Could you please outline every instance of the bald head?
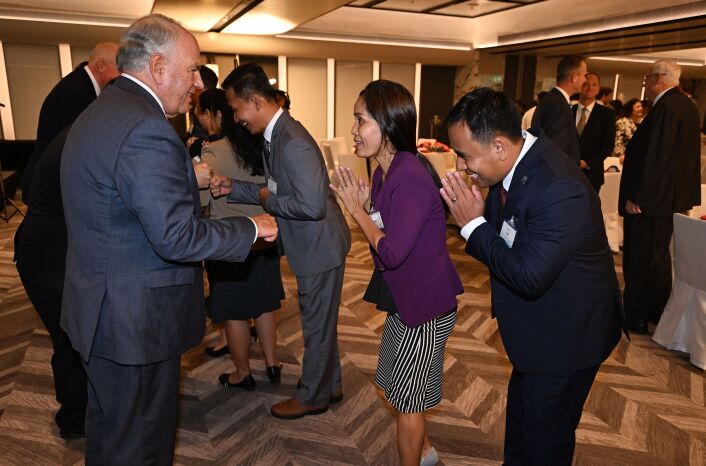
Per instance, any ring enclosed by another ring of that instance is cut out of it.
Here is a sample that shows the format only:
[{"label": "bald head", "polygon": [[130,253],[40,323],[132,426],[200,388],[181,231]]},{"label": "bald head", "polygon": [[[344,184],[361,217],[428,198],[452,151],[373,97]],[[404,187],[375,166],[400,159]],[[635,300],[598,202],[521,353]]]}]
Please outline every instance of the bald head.
[{"label": "bald head", "polygon": [[108,82],[120,75],[117,67],[116,60],[118,49],[118,44],[113,42],[101,42],[94,47],[89,58],[88,65],[96,80],[100,88],[104,89]]}]

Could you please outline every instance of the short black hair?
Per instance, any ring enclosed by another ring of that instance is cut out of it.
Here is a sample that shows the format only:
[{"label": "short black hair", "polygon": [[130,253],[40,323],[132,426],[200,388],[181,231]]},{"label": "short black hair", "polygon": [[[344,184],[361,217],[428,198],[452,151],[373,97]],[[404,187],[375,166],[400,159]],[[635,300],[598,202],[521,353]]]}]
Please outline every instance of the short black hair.
[{"label": "short black hair", "polygon": [[562,58],[559,62],[557,66],[557,70],[556,81],[558,83],[567,80],[570,76],[572,72],[574,72],[580,68],[582,62],[586,62],[585,57],[580,55],[570,55]]},{"label": "short black hair", "polygon": [[217,87],[218,82],[218,78],[215,72],[205,65],[201,65],[199,69],[200,74],[202,81],[204,85],[204,89],[212,89]]},{"label": "short black hair", "polygon": [[483,86],[474,90],[463,96],[446,117],[444,121],[447,127],[462,122],[467,125],[476,141],[484,145],[489,144],[495,135],[502,135],[515,142],[522,138],[522,134],[520,118],[515,108],[515,103],[503,93]]},{"label": "short black hair", "polygon": [[606,87],[600,87],[599,93],[598,93],[596,98],[599,99],[600,99],[606,95],[612,94],[613,92],[612,88]]},{"label": "short black hair", "polygon": [[219,110],[223,115],[228,107],[227,97],[226,99],[225,93],[222,89],[214,88],[207,89],[199,94],[199,107],[203,110],[208,110],[215,115]]},{"label": "short black hair", "polygon": [[262,96],[267,100],[272,102],[276,102],[276,89],[270,84],[269,79],[262,68],[258,65],[254,63],[245,63],[236,68],[223,80],[222,85],[223,89],[232,88],[239,97],[246,100],[250,98],[254,92]]}]

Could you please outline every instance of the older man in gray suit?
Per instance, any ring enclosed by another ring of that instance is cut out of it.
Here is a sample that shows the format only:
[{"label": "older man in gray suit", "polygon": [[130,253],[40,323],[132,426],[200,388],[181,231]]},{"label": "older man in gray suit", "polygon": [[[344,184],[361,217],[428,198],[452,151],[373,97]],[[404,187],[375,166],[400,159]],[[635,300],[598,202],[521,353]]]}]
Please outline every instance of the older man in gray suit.
[{"label": "older man in gray suit", "polygon": [[195,38],[175,21],[160,15],[151,15],[137,20],[122,36],[117,60],[122,76],[79,116],[68,135],[61,163],[61,186],[68,233],[68,249],[61,324],[85,362],[88,378],[88,402],[86,418],[86,464],[171,464],[173,459],[178,392],[180,354],[201,342],[205,324],[202,272],[199,261],[206,259],[244,261],[256,237],[275,238],[275,221],[269,216],[208,221],[200,219],[197,183],[190,158],[167,118],[187,111],[191,93],[203,86],[199,73],[199,49]]},{"label": "older man in gray suit", "polygon": [[232,180],[221,176],[214,176],[211,181],[213,196],[229,194],[229,200],[244,203],[261,204],[265,211],[275,216],[280,230],[280,246],[297,278],[302,327],[305,345],[301,378],[296,396],[273,406],[271,412],[273,416],[283,419],[294,419],[327,411],[330,402],[340,401],[342,397],[341,386],[340,361],[337,345],[337,322],[346,255],[350,248],[350,232],[340,209],[329,186],[329,177],[318,146],[306,129],[277,104],[275,89],[270,84],[262,68],[253,64],[245,64],[235,69],[224,82],[227,97],[236,119],[254,134],[263,133],[265,141],[265,164],[266,186]]}]

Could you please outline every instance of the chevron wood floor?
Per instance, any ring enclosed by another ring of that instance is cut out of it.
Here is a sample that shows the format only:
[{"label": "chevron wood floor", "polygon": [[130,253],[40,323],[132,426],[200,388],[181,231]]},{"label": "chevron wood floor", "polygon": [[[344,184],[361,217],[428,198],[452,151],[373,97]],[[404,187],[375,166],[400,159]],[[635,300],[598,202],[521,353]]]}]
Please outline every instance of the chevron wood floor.
[{"label": "chevron wood floor", "polygon": [[[397,465],[393,413],[372,383],[384,316],[360,299],[372,269],[368,249],[359,232],[354,231],[354,243],[348,259],[339,324],[339,337],[343,368],[345,400],[325,414],[294,421],[278,421],[269,415],[269,405],[292,395],[299,374],[303,349],[294,278],[284,262],[284,279],[287,296],[278,315],[278,354],[284,364],[282,385],[267,384],[262,355],[257,345],[253,345],[253,370],[259,388],[251,393],[222,389],[215,384],[218,374],[232,370],[229,358],[209,359],[202,350],[217,334],[210,326],[204,343],[183,357],[179,431],[175,462],[182,465]],[[635,336],[631,344],[624,339],[601,369],[589,398],[577,434],[575,465],[706,465],[706,379],[704,373],[690,365],[685,355],[661,349],[647,337]],[[445,465],[497,465],[501,463],[506,385],[510,370],[494,320],[489,317],[489,278],[485,268],[463,253],[461,239],[450,228],[448,245],[467,292],[459,298],[458,323],[448,345],[443,402],[428,415],[429,434]],[[0,222],[0,464],[82,464],[83,440],[62,441],[52,421],[55,405],[50,366],[51,343],[25,294],[12,262],[12,238],[20,219],[17,215],[8,223]],[[620,256],[616,256],[617,270],[621,276]]]}]

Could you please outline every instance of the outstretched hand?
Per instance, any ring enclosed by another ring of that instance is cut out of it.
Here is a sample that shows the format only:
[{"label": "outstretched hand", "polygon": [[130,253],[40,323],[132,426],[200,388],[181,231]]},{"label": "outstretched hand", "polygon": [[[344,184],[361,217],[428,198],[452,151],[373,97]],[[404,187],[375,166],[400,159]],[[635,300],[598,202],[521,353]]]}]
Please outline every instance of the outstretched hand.
[{"label": "outstretched hand", "polygon": [[446,178],[442,178],[441,181],[443,186],[440,190],[441,195],[448,206],[451,213],[457,225],[462,228],[469,222],[475,218],[483,216],[484,210],[484,203],[482,195],[479,189],[475,184],[469,189],[460,172],[448,172]]},{"label": "outstretched hand", "polygon": [[365,210],[365,206],[370,196],[370,186],[363,180],[358,180],[352,170],[346,166],[341,166],[336,169],[333,178],[333,182],[330,186],[342,203],[344,207],[351,215],[359,209]]}]

